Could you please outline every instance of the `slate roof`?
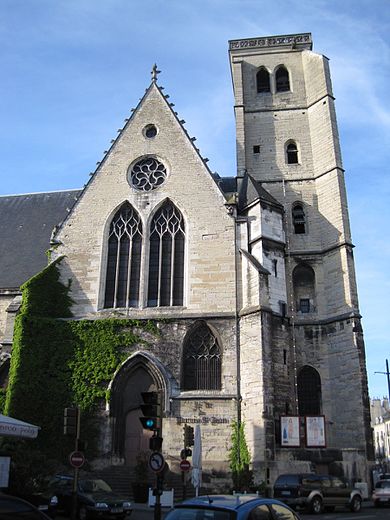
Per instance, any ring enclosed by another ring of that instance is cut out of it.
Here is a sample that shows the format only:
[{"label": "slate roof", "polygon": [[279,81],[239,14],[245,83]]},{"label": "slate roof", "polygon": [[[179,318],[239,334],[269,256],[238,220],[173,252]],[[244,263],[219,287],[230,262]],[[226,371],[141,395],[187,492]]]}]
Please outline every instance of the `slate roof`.
[{"label": "slate roof", "polygon": [[0,289],[15,289],[47,265],[47,258],[45,253],[48,249],[53,228],[63,220],[68,213],[67,209],[72,207],[81,190],[68,190],[64,191],[4,196],[0,196]]}]

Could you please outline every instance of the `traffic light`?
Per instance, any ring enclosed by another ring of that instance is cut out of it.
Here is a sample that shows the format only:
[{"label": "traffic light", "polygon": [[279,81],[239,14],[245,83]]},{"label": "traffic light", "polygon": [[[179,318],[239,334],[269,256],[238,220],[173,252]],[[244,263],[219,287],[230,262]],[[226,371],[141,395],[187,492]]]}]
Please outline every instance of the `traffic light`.
[{"label": "traffic light", "polygon": [[68,407],[64,409],[64,435],[72,436],[73,437],[77,437],[78,431],[78,423],[79,409],[76,407]]},{"label": "traffic light", "polygon": [[183,428],[184,438],[184,444],[185,448],[189,447],[194,445],[194,431],[193,427],[186,424],[185,424]]},{"label": "traffic light", "polygon": [[154,431],[159,431],[161,426],[161,405],[160,394],[157,392],[142,392],[141,394],[143,402],[140,407],[142,412],[144,416],[139,418],[142,425],[144,429]]},{"label": "traffic light", "polygon": [[153,435],[149,440],[149,447],[153,452],[160,451],[161,451],[163,440],[163,438],[158,435]]}]

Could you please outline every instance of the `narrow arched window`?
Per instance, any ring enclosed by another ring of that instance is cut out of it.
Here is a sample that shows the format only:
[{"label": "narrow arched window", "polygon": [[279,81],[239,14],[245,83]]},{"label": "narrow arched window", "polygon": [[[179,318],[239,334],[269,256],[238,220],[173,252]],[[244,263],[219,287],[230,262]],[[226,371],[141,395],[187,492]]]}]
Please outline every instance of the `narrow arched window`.
[{"label": "narrow arched window", "polygon": [[259,93],[266,92],[270,92],[270,76],[268,71],[263,66],[257,73],[256,78],[257,88],[257,92]]},{"label": "narrow arched window", "polygon": [[296,234],[305,234],[306,232],[306,221],[305,212],[302,204],[299,203],[294,205],[292,209],[292,217],[294,232]]},{"label": "narrow arched window", "polygon": [[174,206],[172,202],[168,201],[156,212],[151,222],[150,231],[149,267],[148,306],[178,306],[183,305],[184,279],[184,263],[185,229],[184,220],[180,211]]},{"label": "narrow arched window", "polygon": [[110,225],[108,241],[108,250],[106,280],[105,297],[104,308],[128,307],[136,307],[139,303],[139,294],[142,239],[142,224],[139,215],[131,205],[126,202],[116,213],[113,218]]},{"label": "narrow arched window", "polygon": [[205,322],[199,322],[189,333],[184,343],[183,356],[182,386],[184,390],[219,390],[221,387],[221,350],[216,337]]},{"label": "narrow arched window", "polygon": [[289,142],[286,146],[286,160],[288,164],[298,164],[299,160],[298,159],[298,148],[296,143],[294,142]]},{"label": "narrow arched window", "polygon": [[290,90],[290,86],[289,75],[288,71],[285,66],[280,66],[277,70],[275,76],[276,88],[276,92],[283,92],[288,91]]},{"label": "narrow arched window", "polygon": [[313,368],[309,366],[305,366],[298,372],[297,383],[299,416],[312,415],[316,416],[321,414],[321,379],[319,373]]},{"label": "narrow arched window", "polygon": [[303,314],[314,312],[316,304],[315,283],[315,275],[313,270],[309,265],[301,264],[295,267],[292,274],[295,306],[297,312]]}]

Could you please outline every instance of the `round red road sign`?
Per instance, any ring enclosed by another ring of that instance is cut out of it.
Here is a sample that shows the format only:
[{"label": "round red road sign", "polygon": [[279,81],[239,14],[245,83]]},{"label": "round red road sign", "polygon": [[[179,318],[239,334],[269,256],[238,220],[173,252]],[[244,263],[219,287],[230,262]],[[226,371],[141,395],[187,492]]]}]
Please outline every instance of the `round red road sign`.
[{"label": "round red road sign", "polygon": [[183,471],[189,471],[191,467],[191,465],[189,461],[185,459],[182,459],[180,463],[180,469]]},{"label": "round red road sign", "polygon": [[70,454],[69,459],[71,465],[76,468],[79,468],[83,466],[85,462],[85,457],[83,453],[78,451],[75,451]]}]

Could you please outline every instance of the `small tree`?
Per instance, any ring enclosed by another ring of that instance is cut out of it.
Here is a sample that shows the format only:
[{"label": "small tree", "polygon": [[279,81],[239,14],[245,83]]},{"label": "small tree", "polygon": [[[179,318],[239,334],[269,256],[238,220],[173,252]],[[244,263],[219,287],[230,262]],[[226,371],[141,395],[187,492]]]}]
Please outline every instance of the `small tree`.
[{"label": "small tree", "polygon": [[241,492],[246,491],[250,491],[250,489],[253,485],[253,476],[252,472],[249,468],[250,460],[250,456],[245,436],[244,423],[240,422],[234,421],[232,425],[232,433],[231,437],[232,445],[229,451],[229,457],[230,467],[232,474],[234,489]]}]

